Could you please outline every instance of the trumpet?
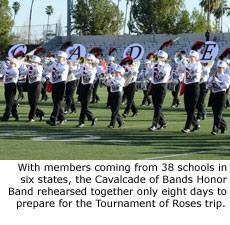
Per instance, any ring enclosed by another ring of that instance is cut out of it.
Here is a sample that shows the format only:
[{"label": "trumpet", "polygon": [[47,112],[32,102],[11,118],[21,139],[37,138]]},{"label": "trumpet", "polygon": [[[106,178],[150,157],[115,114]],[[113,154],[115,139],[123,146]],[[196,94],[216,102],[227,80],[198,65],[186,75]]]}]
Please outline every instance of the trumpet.
[{"label": "trumpet", "polygon": [[79,57],[78,61],[79,61],[80,64],[84,64],[85,60],[85,58],[83,57]]},{"label": "trumpet", "polygon": [[176,53],[174,59],[176,64],[180,64],[178,65],[184,64],[187,59],[188,58],[185,58],[184,54],[180,53],[182,52],[177,52],[179,53]]},{"label": "trumpet", "polygon": [[159,60],[158,55],[156,53],[151,56],[151,61],[156,62]]}]

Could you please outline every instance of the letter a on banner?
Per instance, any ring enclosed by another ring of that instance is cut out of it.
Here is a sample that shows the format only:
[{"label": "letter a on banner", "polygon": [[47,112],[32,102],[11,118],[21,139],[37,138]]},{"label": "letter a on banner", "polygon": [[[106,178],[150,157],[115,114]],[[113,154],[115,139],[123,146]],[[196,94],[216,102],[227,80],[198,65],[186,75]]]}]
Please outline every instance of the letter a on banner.
[{"label": "letter a on banner", "polygon": [[75,62],[81,57],[85,57],[86,51],[85,47],[83,45],[79,44],[74,44],[73,46],[69,47],[66,49],[67,57],[68,60],[75,61]]}]

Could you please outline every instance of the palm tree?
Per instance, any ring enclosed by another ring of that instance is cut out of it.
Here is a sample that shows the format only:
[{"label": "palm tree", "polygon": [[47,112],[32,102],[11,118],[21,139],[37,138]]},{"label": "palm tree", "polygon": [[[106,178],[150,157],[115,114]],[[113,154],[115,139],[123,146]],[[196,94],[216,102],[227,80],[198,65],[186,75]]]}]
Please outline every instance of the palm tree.
[{"label": "palm tree", "polygon": [[[136,0],[129,0],[131,3],[130,7],[129,20],[131,23],[132,19],[132,7],[135,1]],[[131,31],[129,28],[129,33],[130,35]]]},{"label": "palm tree", "polygon": [[49,24],[49,17],[53,14],[54,10],[52,6],[47,6],[45,10],[45,11],[48,16],[47,26],[47,30],[46,39],[47,39],[48,30]]},{"label": "palm tree", "polygon": [[[119,5],[121,0],[118,0],[118,4],[117,2],[118,8],[119,13],[120,12]],[[118,28],[117,34],[119,34],[119,30]],[[118,26],[119,28],[119,25]]]},{"label": "palm tree", "polygon": [[199,4],[204,10],[204,12],[207,12],[207,18],[208,28],[210,25],[210,14],[214,12],[214,10],[218,8],[220,5],[220,1],[222,0],[201,0]]},{"label": "palm tree", "polygon": [[14,13],[14,20],[15,22],[15,17],[17,14],[20,8],[20,3],[18,2],[13,2],[12,9],[13,7]]},{"label": "palm tree", "polygon": [[28,44],[30,44],[30,37],[31,25],[32,11],[34,0],[32,0],[31,5],[30,11],[29,22],[28,36]]},{"label": "palm tree", "polygon": [[[214,16],[218,22],[219,26],[220,26],[220,22],[221,16],[222,16],[224,15],[229,8],[228,7],[227,2],[226,0],[222,0],[222,4],[223,4],[221,7],[221,1],[219,7],[214,10],[213,13]],[[222,8],[223,10],[223,15],[222,14]],[[220,31],[220,27],[219,28]]]},{"label": "palm tree", "polygon": [[126,23],[127,17],[127,12],[128,8],[129,0],[126,0],[126,11],[125,16],[124,27],[123,34],[125,34]]}]

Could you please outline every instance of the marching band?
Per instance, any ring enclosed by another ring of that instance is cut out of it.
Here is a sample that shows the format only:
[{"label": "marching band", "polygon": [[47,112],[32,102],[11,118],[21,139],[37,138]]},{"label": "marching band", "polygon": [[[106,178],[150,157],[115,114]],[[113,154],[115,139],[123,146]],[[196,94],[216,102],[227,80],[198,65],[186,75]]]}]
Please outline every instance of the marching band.
[{"label": "marching band", "polygon": [[[175,41],[170,40],[163,43],[163,44],[156,53],[150,52],[146,57],[143,64],[145,65],[139,73],[143,53],[135,52],[135,45],[133,45],[124,52],[123,58],[119,64],[115,64],[115,57],[111,55],[117,48],[111,47],[109,51],[108,64],[105,64],[102,58],[102,49],[95,47],[90,51],[85,58],[85,49],[82,54],[75,54],[77,49],[84,47],[76,44],[77,48],[70,43],[59,51],[56,59],[51,51],[44,57],[39,57],[37,53],[44,54],[44,49],[39,47],[30,58],[30,61],[25,61],[26,48],[22,45],[17,45],[15,49],[10,51],[7,63],[1,62],[1,72],[3,75],[6,107],[1,121],[8,121],[11,113],[15,120],[19,120],[19,115],[17,109],[18,104],[15,99],[17,87],[20,95],[18,100],[23,98],[22,88],[25,86],[27,90],[30,109],[27,122],[34,122],[36,115],[42,122],[45,114],[42,110],[38,108],[38,101],[41,94],[41,100],[45,102],[48,98],[46,91],[52,92],[53,110],[50,116],[50,119],[45,122],[49,125],[55,126],[57,119],[62,126],[66,121],[66,114],[77,112],[74,96],[76,88],[81,106],[78,127],[80,128],[85,126],[85,116],[91,123],[91,127],[96,124],[97,118],[89,108],[89,103],[97,103],[100,99],[96,92],[99,85],[107,85],[108,95],[106,106],[111,108],[111,118],[108,128],[114,128],[117,120],[119,129],[125,124],[119,113],[120,107],[122,103],[122,90],[127,101],[127,104],[122,115],[125,119],[132,110],[132,117],[138,116],[138,110],[134,101],[136,89],[143,89],[143,98],[141,106],[150,105],[152,100],[154,110],[152,124],[147,130],[151,131],[168,128],[163,112],[163,105],[167,90],[171,90],[173,98],[171,108],[178,107],[181,103],[177,95],[184,95],[184,103],[187,116],[184,128],[181,132],[186,133],[200,129],[198,121],[206,119],[205,100],[208,91],[210,88],[210,94],[208,106],[212,106],[213,116],[213,127],[211,134],[216,135],[220,129],[222,134],[226,131],[227,125],[222,116],[223,109],[228,105],[227,96],[230,84],[230,48],[228,48],[221,54],[217,63],[216,73],[212,75],[211,70],[215,62],[215,55],[209,61],[205,61],[201,56],[205,51],[206,43],[198,40],[191,48],[188,59],[186,58],[184,50],[180,50],[175,56],[175,69],[171,67],[166,48],[172,46]],[[62,107],[62,101],[65,100],[65,107],[63,111]],[[138,45],[137,50],[142,50]],[[103,66],[99,64],[103,62]],[[195,114],[197,109],[197,117]]]}]

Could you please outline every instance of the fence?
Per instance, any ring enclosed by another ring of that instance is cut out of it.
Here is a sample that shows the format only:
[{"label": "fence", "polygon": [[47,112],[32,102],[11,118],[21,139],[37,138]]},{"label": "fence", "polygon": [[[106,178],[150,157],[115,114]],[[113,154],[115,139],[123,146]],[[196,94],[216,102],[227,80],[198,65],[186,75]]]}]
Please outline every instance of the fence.
[{"label": "fence", "polygon": [[[52,24],[48,25],[31,25],[30,38],[29,43],[32,44],[40,44],[45,42],[59,35],[62,31],[61,32],[58,28],[58,24]],[[28,44],[28,33],[29,27],[28,25],[26,26],[14,26],[12,29],[12,33],[13,33],[18,36],[18,40],[23,43]]]}]

